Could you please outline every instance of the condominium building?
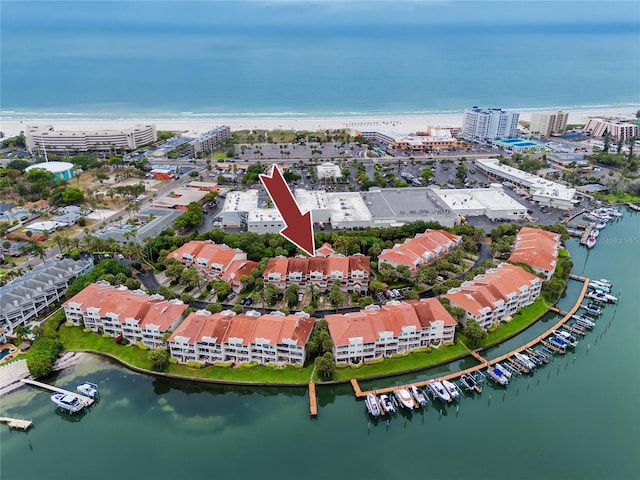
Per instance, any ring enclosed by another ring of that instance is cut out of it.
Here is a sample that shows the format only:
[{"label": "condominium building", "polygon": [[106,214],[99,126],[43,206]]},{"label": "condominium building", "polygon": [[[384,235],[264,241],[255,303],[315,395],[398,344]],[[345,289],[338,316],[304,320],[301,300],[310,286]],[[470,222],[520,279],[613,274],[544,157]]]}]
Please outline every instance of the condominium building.
[{"label": "condominium building", "polygon": [[283,365],[303,365],[306,358],[306,345],[316,320],[302,311],[292,315],[286,315],[280,312],[274,312],[262,315],[258,312],[252,311],[237,315],[231,310],[213,314],[205,310],[200,310],[189,315],[169,338],[169,346],[171,357],[181,363],[196,362],[206,365],[221,362],[245,363],[254,362],[264,365],[268,364]]},{"label": "condominium building", "polygon": [[473,107],[464,111],[463,121],[461,134],[463,138],[473,141],[484,142],[491,141],[498,138],[513,138],[517,136],[519,113],[505,111],[498,108],[485,109],[477,107]]},{"label": "condominium building", "polygon": [[184,311],[189,307],[178,299],[167,300],[160,295],[149,295],[140,290],[129,291],[125,286],[113,286],[104,280],[90,285],[63,304],[67,321],[77,326],[81,325],[96,332],[101,331],[114,338],[121,337],[132,343],[141,343],[152,349],[164,346],[163,337],[167,331],[174,331],[182,320]]},{"label": "condominium building", "polygon": [[157,132],[154,124],[136,125],[132,127],[123,129],[88,131],[71,131],[65,130],[55,131],[53,125],[40,125],[28,126],[24,136],[28,152],[41,155],[45,152],[105,151],[110,152],[134,150],[150,143],[157,141]]},{"label": "condominium building", "polygon": [[204,241],[194,241],[186,243],[177,249],[168,254],[167,258],[175,259],[188,267],[194,267],[206,278],[227,281],[232,287],[235,292],[239,292],[243,286],[240,279],[244,275],[249,275],[253,269],[258,266],[257,262],[247,260],[247,254],[241,250],[231,248],[223,244],[216,244],[210,240]]},{"label": "condominium building", "polygon": [[212,152],[225,142],[231,137],[231,131],[229,126],[218,126],[195,139],[189,142],[190,149],[191,148],[192,155],[205,154]]},{"label": "condominium building", "polygon": [[590,118],[583,129],[583,133],[590,135],[593,137],[603,137],[607,131],[611,139],[622,140],[626,140],[632,137],[636,137],[640,136],[640,125],[629,122],[625,120],[614,118]]},{"label": "condominium building", "polygon": [[568,120],[569,113],[561,111],[554,112],[543,112],[533,113],[531,116],[529,131],[532,135],[536,135],[542,137],[548,137],[558,135],[564,135],[566,131],[566,127]]},{"label": "condominium building", "polygon": [[338,282],[342,291],[368,291],[370,268],[370,257],[359,254],[348,256],[335,254],[325,257],[302,257],[288,258],[281,256],[270,259],[263,274],[263,280],[265,284],[274,284],[281,292],[291,285],[297,285],[300,292],[304,291],[311,283],[323,291],[330,289],[333,284]]},{"label": "condominium building", "polygon": [[463,324],[469,319],[475,320],[482,328],[487,329],[511,318],[519,309],[533,303],[540,293],[543,280],[518,266],[502,262],[497,268],[487,270],[484,274],[478,275],[471,281],[466,281],[459,287],[451,289],[443,296],[450,301],[451,305],[464,309],[466,313]]},{"label": "condominium building", "polygon": [[0,287],[0,327],[4,329],[9,336],[17,326],[25,324],[65,298],[65,292],[69,285],[79,276],[90,272],[94,266],[93,257],[88,256],[76,261],[67,258],[60,260],[46,262],[25,273],[21,276]]},{"label": "condominium building", "polygon": [[399,354],[411,352],[419,348],[434,347],[453,341],[456,322],[437,299],[432,298],[416,301],[404,302],[392,301],[383,306],[371,305],[360,311],[343,314],[332,314],[325,317],[334,346],[333,353],[337,364],[357,364]]},{"label": "condominium building", "polygon": [[556,233],[537,228],[523,227],[517,234],[512,252],[509,258],[510,262],[519,262],[524,263],[532,267],[534,271],[543,274],[548,281],[551,278],[557,266],[558,253],[561,241],[561,235]]},{"label": "condominium building", "polygon": [[433,230],[427,229],[424,233],[416,235],[414,238],[405,240],[403,244],[396,244],[392,249],[384,249],[378,257],[378,265],[387,264],[395,268],[401,265],[408,267],[411,271],[415,271],[422,266],[428,264],[437,259],[442,257],[458,245],[462,244],[462,237],[450,233],[444,230]]}]

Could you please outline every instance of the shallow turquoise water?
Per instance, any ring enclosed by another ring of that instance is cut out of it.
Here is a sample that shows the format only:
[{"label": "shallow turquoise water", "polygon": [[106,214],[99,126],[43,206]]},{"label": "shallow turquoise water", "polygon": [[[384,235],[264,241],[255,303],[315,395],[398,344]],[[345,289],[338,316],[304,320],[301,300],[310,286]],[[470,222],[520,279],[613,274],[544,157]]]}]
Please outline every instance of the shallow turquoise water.
[{"label": "shallow turquoise water", "polygon": [[[637,406],[640,383],[638,375],[640,331],[638,321],[640,215],[627,212],[624,219],[604,229],[594,250],[588,251],[570,240],[569,248],[576,265],[573,272],[596,278],[607,277],[615,283],[614,292],[623,291],[619,305],[609,307],[574,353],[560,357],[531,376],[518,378],[506,391],[488,384],[481,396],[465,396],[458,407],[431,407],[425,414],[399,415],[387,422],[371,423],[365,415],[363,403],[355,400],[349,385],[318,388],[319,413],[317,421],[309,419],[306,389],[258,389],[204,386],[185,382],[170,382],[136,374],[97,358],[62,373],[54,383],[72,388],[84,378],[99,383],[102,400],[74,423],[56,414],[46,392],[28,387],[2,398],[1,414],[34,419],[34,428],[26,434],[1,427],[0,471],[2,479],[222,478],[395,478],[411,476],[454,479],[467,477],[501,479],[634,479],[639,468],[640,416]],[[516,338],[486,354],[494,355],[524,342],[553,322],[551,316]],[[382,386],[435,375],[458,368],[458,364],[418,374],[378,381],[370,385]],[[559,307],[570,307],[580,286],[573,281]],[[459,364],[474,364],[469,359]]]}]

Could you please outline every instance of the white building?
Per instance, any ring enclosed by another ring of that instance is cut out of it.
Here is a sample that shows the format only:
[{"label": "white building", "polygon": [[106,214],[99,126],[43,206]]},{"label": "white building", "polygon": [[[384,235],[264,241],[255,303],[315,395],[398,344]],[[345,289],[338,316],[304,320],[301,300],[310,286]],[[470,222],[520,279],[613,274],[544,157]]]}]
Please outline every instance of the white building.
[{"label": "white building", "polygon": [[301,212],[311,211],[312,219],[314,223],[321,223],[329,222],[331,215],[331,211],[329,207],[329,203],[326,190],[317,190],[295,189],[295,197]]},{"label": "white building", "polygon": [[247,215],[247,230],[253,232],[261,234],[268,233],[279,233],[286,226],[282,217],[277,209],[273,208],[265,208],[261,209],[257,208],[249,211]]},{"label": "white building", "polygon": [[330,223],[333,229],[346,229],[353,228],[368,227],[372,225],[372,216],[363,199],[359,193],[355,192],[335,192],[331,193],[327,193],[327,199],[331,213]]},{"label": "white building", "polygon": [[482,142],[491,141],[498,138],[513,138],[517,136],[519,113],[505,111],[497,108],[485,109],[474,107],[470,109],[465,109],[464,114],[462,128],[462,137],[468,140]]},{"label": "white building", "polygon": [[326,179],[330,179],[335,180],[341,178],[342,174],[341,170],[339,166],[331,162],[325,162],[316,167],[317,177],[319,180]]},{"label": "white building", "polygon": [[247,222],[249,212],[258,208],[258,190],[253,189],[245,191],[232,191],[227,193],[222,212],[222,225],[224,228],[229,227],[239,227]]},{"label": "white building", "polygon": [[231,137],[230,126],[218,126],[189,142],[191,148],[192,154],[196,155],[204,153],[209,153],[217,148]]},{"label": "white building", "polygon": [[507,165],[500,164],[498,159],[494,158],[487,159],[477,159],[475,162],[476,167],[483,172],[496,179],[508,182],[528,189],[531,196],[531,201],[543,205],[566,210],[572,208],[576,202],[575,198],[576,190],[561,184],[543,178]]},{"label": "white building", "polygon": [[132,127],[123,129],[87,131],[54,131],[53,125],[42,125],[28,126],[25,135],[27,149],[31,153],[43,154],[45,150],[51,152],[96,151],[106,151],[111,152],[127,150],[134,150],[150,143],[157,141],[157,132],[154,124],[136,125]]},{"label": "white building", "polygon": [[450,210],[461,216],[474,216],[485,215],[492,220],[501,220],[505,219],[516,220],[522,220],[527,214],[527,207],[521,204],[507,194],[501,184],[492,183],[489,188],[449,189],[431,188],[435,196]]},{"label": "white building", "polygon": [[548,137],[556,135],[564,135],[566,131],[566,127],[568,120],[569,113],[561,111],[554,112],[542,112],[532,113],[530,122],[529,131],[532,135],[543,137]]},{"label": "white building", "polygon": [[596,137],[603,137],[606,131],[610,134],[610,138],[618,140],[626,140],[632,137],[638,137],[640,134],[640,126],[618,118],[590,118],[583,129],[583,133]]}]

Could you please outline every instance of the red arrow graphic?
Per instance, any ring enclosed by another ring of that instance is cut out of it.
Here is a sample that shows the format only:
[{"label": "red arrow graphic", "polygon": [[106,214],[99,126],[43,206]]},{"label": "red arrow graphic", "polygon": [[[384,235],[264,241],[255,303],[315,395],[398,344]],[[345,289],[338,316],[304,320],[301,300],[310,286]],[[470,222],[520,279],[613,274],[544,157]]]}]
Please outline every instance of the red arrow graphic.
[{"label": "red arrow graphic", "polygon": [[279,167],[275,164],[272,164],[271,175],[263,174],[259,176],[261,181],[265,187],[278,211],[280,212],[286,226],[279,232],[282,235],[310,256],[315,256],[315,249],[312,225],[311,211],[302,214],[298,205],[292,193],[284,179]]}]

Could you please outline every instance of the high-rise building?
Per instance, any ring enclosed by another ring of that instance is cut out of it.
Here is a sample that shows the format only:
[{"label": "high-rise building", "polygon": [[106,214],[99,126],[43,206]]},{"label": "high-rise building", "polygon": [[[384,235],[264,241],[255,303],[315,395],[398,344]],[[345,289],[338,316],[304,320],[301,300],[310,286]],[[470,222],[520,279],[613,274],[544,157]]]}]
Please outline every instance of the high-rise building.
[{"label": "high-rise building", "polygon": [[614,118],[590,118],[583,129],[583,132],[594,137],[603,137],[607,131],[610,137],[611,138],[617,140],[626,140],[632,137],[638,137],[640,134],[640,126],[636,124],[620,119]]},{"label": "high-rise building", "polygon": [[519,118],[519,113],[506,111],[497,108],[485,109],[474,107],[470,109],[465,109],[462,128],[462,137],[468,140],[484,142],[500,138],[513,138],[517,136],[517,130]]},{"label": "high-rise building", "polygon": [[556,111],[558,112],[552,112],[532,113],[529,130],[531,134],[540,136],[541,137],[547,137],[557,135],[563,135],[566,131],[566,127],[569,114],[568,112]]}]

